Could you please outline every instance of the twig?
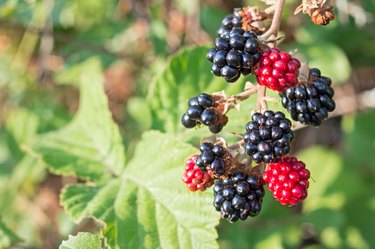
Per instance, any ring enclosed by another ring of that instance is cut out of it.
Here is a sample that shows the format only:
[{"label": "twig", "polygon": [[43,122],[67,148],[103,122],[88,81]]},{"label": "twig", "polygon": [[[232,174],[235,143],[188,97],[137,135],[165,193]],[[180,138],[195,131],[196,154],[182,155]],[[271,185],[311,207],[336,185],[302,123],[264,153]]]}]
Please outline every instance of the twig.
[{"label": "twig", "polygon": [[281,16],[284,5],[285,0],[277,0],[275,7],[275,10],[270,28],[261,36],[266,40],[270,37],[272,36],[276,36],[279,30],[280,25],[281,21]]}]

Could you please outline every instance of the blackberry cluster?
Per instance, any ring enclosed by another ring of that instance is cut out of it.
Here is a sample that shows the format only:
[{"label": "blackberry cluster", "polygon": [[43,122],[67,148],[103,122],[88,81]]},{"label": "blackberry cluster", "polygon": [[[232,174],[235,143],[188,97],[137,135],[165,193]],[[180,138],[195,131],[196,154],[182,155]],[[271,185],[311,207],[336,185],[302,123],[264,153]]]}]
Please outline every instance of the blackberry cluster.
[{"label": "blackberry cluster", "polygon": [[246,75],[250,74],[252,72],[252,68],[257,64],[260,58],[260,45],[256,35],[249,31],[245,31],[240,28],[236,28],[229,32],[228,37],[218,37],[215,41],[215,47],[209,50],[206,57],[212,63],[211,72],[218,77],[223,77],[228,82],[234,82],[238,80],[241,74]]},{"label": "blackberry cluster", "polygon": [[211,172],[219,176],[224,174],[225,172],[225,159],[224,161],[225,150],[222,146],[213,144],[208,142],[205,142],[200,145],[200,148],[201,154],[197,157],[196,162],[197,166],[204,172],[208,171],[206,170],[208,166],[211,171]]},{"label": "blackberry cluster", "polygon": [[287,52],[282,52],[277,48],[273,48],[271,49],[263,50],[260,59],[259,63],[255,69],[255,74],[257,78],[258,83],[267,87],[273,90],[281,92],[288,88],[296,86],[298,82],[298,75],[301,64],[299,60],[290,56]]},{"label": "blackberry cluster", "polygon": [[223,20],[222,19],[221,25],[217,33],[219,37],[224,37],[229,38],[229,33],[235,28],[241,28],[243,23],[242,21],[242,17],[239,16],[239,9],[235,9],[233,12],[233,14],[226,15]]},{"label": "blackberry cluster", "polygon": [[203,191],[207,188],[213,185],[214,182],[212,178],[208,172],[202,172],[196,164],[196,160],[198,156],[197,154],[190,157],[192,158],[187,159],[185,167],[185,171],[182,177],[182,180],[186,185],[189,190],[194,192],[198,190]]},{"label": "blackberry cluster", "polygon": [[203,124],[209,127],[209,128],[212,133],[216,133],[220,132],[225,124],[220,123],[220,116],[218,112],[213,108],[215,103],[211,95],[206,94],[202,93],[196,97],[191,98],[188,102],[189,107],[186,112],[182,117],[181,121],[183,125],[187,128],[192,128],[199,124]]},{"label": "blackberry cluster", "polygon": [[213,188],[214,192],[214,200],[213,204],[217,211],[221,213],[222,218],[226,218],[230,222],[234,222],[240,219],[245,221],[250,216],[254,216],[258,215],[261,209],[262,200],[264,196],[263,182],[257,176],[253,175],[249,176],[241,172],[236,172],[227,179],[220,179],[216,180]]},{"label": "blackberry cluster", "polygon": [[280,157],[289,153],[290,149],[290,143],[294,138],[294,134],[291,128],[291,123],[282,112],[275,112],[268,110],[263,113],[265,114],[257,113],[252,114],[252,120],[246,124],[246,132],[244,135],[244,139],[246,143],[246,147],[245,148],[248,155],[252,157],[253,161],[257,163],[265,162],[266,163],[277,162]]},{"label": "blackberry cluster", "polygon": [[331,79],[327,77],[322,76],[319,69],[310,69],[309,83],[306,85],[300,85],[288,89],[281,94],[282,105],[286,108],[291,115],[292,119],[306,125],[319,126],[323,120],[327,119],[328,115],[328,112],[332,112],[336,106],[334,101],[332,98],[334,95],[334,91],[331,85]]},{"label": "blackberry cluster", "polygon": [[306,166],[302,161],[298,161],[295,157],[284,157],[277,163],[273,163],[269,164],[264,174],[263,178],[265,183],[267,183],[269,189],[272,193],[275,198],[283,205],[294,205],[303,200],[307,197],[307,191],[309,184],[310,173]]}]

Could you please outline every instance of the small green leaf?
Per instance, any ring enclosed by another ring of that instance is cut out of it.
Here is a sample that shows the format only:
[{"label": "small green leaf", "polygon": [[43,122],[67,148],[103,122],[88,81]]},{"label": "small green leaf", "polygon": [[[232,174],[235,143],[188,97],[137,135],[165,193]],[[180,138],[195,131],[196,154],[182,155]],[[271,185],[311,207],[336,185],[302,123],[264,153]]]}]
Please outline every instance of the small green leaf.
[{"label": "small green leaf", "polygon": [[167,135],[157,132],[146,132],[137,147],[134,156],[125,170],[122,177],[113,179],[103,185],[73,185],[65,188],[61,196],[61,202],[68,214],[76,221],[88,216],[93,216],[105,222],[107,226],[103,233],[108,244],[113,248],[209,248],[218,248],[215,226],[218,225],[219,216],[212,206],[212,194],[208,192],[200,193],[190,193],[180,179],[184,168],[184,161],[197,150],[172,135]]},{"label": "small green leaf", "polygon": [[111,113],[108,108],[108,102],[103,87],[103,76],[98,61],[88,61],[82,68],[78,76],[80,83],[80,104],[78,112],[72,122],[65,127],[59,130],[43,134],[35,137],[31,144],[32,149],[42,157],[43,161],[47,163],[54,172],[65,175],[69,175],[74,174],[81,178],[96,180],[109,178],[113,175],[119,175],[124,167],[125,158],[121,135],[117,126],[112,119]]},{"label": "small green leaf", "polygon": [[98,235],[94,235],[90,233],[82,232],[81,233],[77,233],[79,234],[75,236],[69,236],[68,240],[62,242],[58,249],[100,249],[102,248],[101,243],[100,237]]},{"label": "small green leaf", "polygon": [[21,239],[10,230],[0,219],[0,249],[5,249],[10,247],[10,246],[15,244],[21,241]]}]

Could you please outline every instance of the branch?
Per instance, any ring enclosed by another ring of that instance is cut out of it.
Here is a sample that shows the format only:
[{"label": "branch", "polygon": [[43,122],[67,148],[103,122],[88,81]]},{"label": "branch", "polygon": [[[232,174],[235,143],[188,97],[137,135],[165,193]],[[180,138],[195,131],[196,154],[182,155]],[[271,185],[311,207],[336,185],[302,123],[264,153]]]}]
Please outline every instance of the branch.
[{"label": "branch", "polygon": [[272,36],[276,36],[279,30],[280,25],[281,21],[281,16],[284,5],[285,0],[277,0],[275,7],[275,10],[271,25],[269,29],[261,36],[266,40],[266,39]]}]

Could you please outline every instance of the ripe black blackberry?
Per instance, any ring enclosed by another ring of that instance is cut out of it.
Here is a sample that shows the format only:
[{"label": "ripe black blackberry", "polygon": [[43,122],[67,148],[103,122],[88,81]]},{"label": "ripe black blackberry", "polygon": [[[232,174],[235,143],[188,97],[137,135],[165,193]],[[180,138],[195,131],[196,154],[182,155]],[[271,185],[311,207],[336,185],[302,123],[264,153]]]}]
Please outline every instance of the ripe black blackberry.
[{"label": "ripe black blackberry", "polygon": [[246,144],[245,148],[248,155],[252,157],[253,161],[257,163],[265,162],[266,163],[277,162],[280,157],[289,153],[290,149],[290,143],[294,138],[294,134],[291,128],[291,123],[282,112],[275,112],[268,110],[262,114],[257,112],[252,115],[252,121],[249,121],[246,125],[246,132],[244,135],[244,140]]},{"label": "ripe black blackberry", "polygon": [[252,72],[252,68],[257,64],[260,58],[260,44],[255,34],[249,31],[245,31],[240,28],[236,28],[229,32],[228,37],[218,37],[215,41],[215,47],[209,50],[206,57],[212,63],[211,72],[218,77],[223,77],[228,82],[234,82],[238,80],[241,74],[246,75],[250,74]]},{"label": "ripe black blackberry", "polygon": [[319,126],[323,120],[327,119],[328,113],[333,111],[336,106],[334,101],[332,98],[334,95],[334,91],[331,85],[331,79],[327,77],[322,76],[319,69],[314,68],[310,70],[309,82],[305,85],[300,85],[288,89],[280,94],[283,107],[287,109],[290,114],[292,119],[306,125]]},{"label": "ripe black blackberry", "polygon": [[241,10],[242,9],[235,9],[233,12],[233,14],[226,15],[223,20],[222,19],[221,25],[217,33],[219,37],[225,37],[229,38],[229,34],[232,29],[235,28],[241,28],[243,24],[242,17],[241,18],[239,14]]},{"label": "ripe black blackberry", "polygon": [[257,216],[261,210],[261,206],[264,195],[263,183],[261,179],[254,175],[247,175],[241,172],[236,172],[227,179],[216,179],[213,189],[214,191],[214,199],[213,204],[216,210],[221,213],[221,217],[226,219],[230,222],[234,222],[240,219],[245,221],[250,216]]},{"label": "ripe black blackberry", "polygon": [[202,93],[196,97],[191,98],[188,102],[189,107],[181,119],[181,123],[187,128],[192,128],[199,124],[203,124],[209,127],[210,131],[213,133],[217,133],[221,131],[226,122],[222,123],[228,119],[220,114],[214,109],[215,103],[211,95],[206,94]]},{"label": "ripe black blackberry", "polygon": [[212,173],[217,175],[219,176],[224,174],[225,172],[225,162],[224,158],[225,154],[225,150],[222,146],[213,144],[208,142],[205,142],[200,145],[200,149],[201,153],[197,158],[196,160],[196,164],[203,172],[207,172],[207,167],[209,167]]}]

